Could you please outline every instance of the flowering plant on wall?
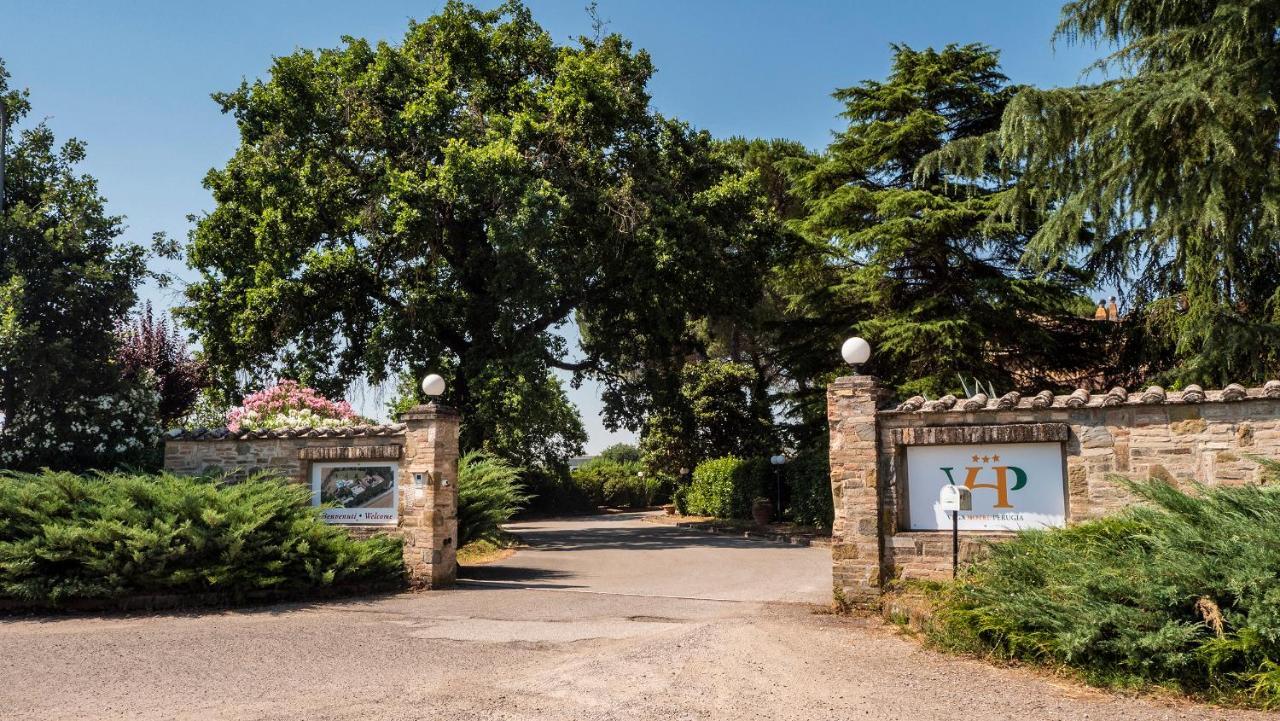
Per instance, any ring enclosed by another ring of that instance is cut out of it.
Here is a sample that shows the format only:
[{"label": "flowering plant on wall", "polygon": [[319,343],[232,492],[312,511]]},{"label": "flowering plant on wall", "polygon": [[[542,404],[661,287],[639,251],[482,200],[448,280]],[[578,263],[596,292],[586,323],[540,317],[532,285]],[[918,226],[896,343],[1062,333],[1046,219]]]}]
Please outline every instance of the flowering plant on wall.
[{"label": "flowering plant on wall", "polygon": [[291,380],[282,380],[275,385],[246,396],[242,406],[231,409],[226,416],[229,430],[234,432],[286,428],[329,428],[356,425],[366,421],[356,414],[348,402],[329,400],[313,389]]}]

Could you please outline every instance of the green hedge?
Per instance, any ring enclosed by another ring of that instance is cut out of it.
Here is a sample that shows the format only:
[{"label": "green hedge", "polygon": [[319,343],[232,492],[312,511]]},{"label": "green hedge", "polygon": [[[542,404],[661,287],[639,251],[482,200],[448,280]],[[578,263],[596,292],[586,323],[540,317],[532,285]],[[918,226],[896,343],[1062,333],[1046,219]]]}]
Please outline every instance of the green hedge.
[{"label": "green hedge", "polygon": [[830,530],[834,517],[834,510],[829,467],[829,455],[826,448],[802,451],[798,453],[783,466],[784,481],[789,492],[785,510],[787,517],[796,523]]},{"label": "green hedge", "polygon": [[521,474],[521,483],[531,496],[525,507],[517,516],[547,516],[565,514],[589,513],[596,509],[590,498],[575,483],[568,468],[553,468],[531,467],[523,470]]},{"label": "green hedge", "polygon": [[597,506],[624,507],[648,507],[664,502],[669,498],[674,486],[674,479],[663,474],[641,473],[644,468],[638,461],[619,461],[612,457],[601,456],[586,463],[572,473],[573,482],[584,496]]},{"label": "green hedge", "polygon": [[356,541],[344,529],[323,523],[307,487],[260,475],[235,485],[179,476],[108,474],[83,476],[62,472],[23,474],[0,472],[0,597],[38,605],[54,605],[74,599],[113,599],[156,594],[222,594],[233,602],[261,592],[302,593],[338,585],[393,586],[404,581],[400,539],[386,536]]},{"label": "green hedge", "polygon": [[672,503],[675,505],[677,513],[681,515],[689,515],[690,513],[687,500],[689,491],[689,486],[678,486],[672,494]]},{"label": "green hedge", "polygon": [[1115,477],[1148,503],[1118,515],[1065,529],[1022,533],[1009,542],[992,546],[990,554],[942,592],[942,604],[930,635],[946,648],[1075,668],[1094,683],[1121,686],[1152,684],[1174,686],[1193,693],[1280,706],[1280,489],[1267,486],[1197,488],[1191,496],[1159,480],[1134,483]]},{"label": "green hedge", "polygon": [[692,481],[684,498],[684,504],[690,514],[743,519],[750,518],[752,501],[757,497],[766,495],[769,465],[766,459],[741,459],[734,457],[724,457],[702,462],[693,471]]}]

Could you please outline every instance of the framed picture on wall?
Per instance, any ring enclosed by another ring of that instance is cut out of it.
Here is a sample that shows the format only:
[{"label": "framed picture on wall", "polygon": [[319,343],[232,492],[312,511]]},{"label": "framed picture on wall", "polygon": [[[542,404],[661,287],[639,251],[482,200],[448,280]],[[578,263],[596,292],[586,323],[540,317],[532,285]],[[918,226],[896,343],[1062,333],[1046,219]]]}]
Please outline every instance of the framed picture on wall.
[{"label": "framed picture on wall", "polygon": [[331,506],[324,511],[325,520],[331,523],[348,524],[382,524],[395,525],[398,520],[398,464],[373,462],[329,462],[312,464],[311,473],[313,504]]}]

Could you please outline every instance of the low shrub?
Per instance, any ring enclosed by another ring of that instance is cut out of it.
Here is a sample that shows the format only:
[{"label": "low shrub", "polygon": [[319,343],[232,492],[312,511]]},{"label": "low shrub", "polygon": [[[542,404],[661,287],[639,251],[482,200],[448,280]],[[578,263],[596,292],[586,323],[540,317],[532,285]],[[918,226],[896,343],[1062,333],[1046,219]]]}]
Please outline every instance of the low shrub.
[{"label": "low shrub", "polygon": [[460,458],[457,485],[458,545],[462,546],[480,539],[493,540],[500,538],[501,525],[508,522],[531,499],[520,482],[520,469],[497,456],[480,451],[472,451]]},{"label": "low shrub", "polygon": [[799,452],[783,466],[783,478],[788,491],[788,497],[785,510],[787,518],[795,523],[830,530],[834,517],[834,510],[829,468],[829,457],[826,447]]},{"label": "low shrub", "polygon": [[751,517],[751,507],[753,499],[768,495],[766,485],[769,467],[767,459],[740,459],[732,456],[705,461],[693,470],[692,480],[684,499],[688,512],[697,515],[745,519]]},{"label": "low shrub", "polygon": [[595,504],[575,483],[567,468],[552,468],[535,467],[525,469],[521,474],[520,481],[531,497],[519,515],[552,515],[589,513],[595,509]]},{"label": "low shrub", "polygon": [[324,523],[307,487],[260,474],[237,484],[171,475],[102,474],[83,476],[62,472],[26,474],[0,472],[0,596],[38,605],[55,605],[75,599],[117,599],[146,594],[224,594],[235,602],[257,592],[301,593],[341,585],[397,585],[404,579],[400,539],[396,538],[353,539],[345,529]]},{"label": "low shrub", "polygon": [[1114,478],[1148,503],[1121,514],[1063,529],[1022,533],[1009,542],[992,546],[988,555],[944,591],[930,634],[942,647],[1075,668],[1091,682],[1115,686],[1164,685],[1201,695],[1251,699],[1267,707],[1280,706],[1280,489],[1264,486],[1198,488],[1190,495],[1161,480],[1135,482]]},{"label": "low shrub", "polygon": [[690,513],[687,499],[689,491],[689,486],[678,486],[673,493],[671,502],[675,505],[677,513],[681,515],[689,515]]},{"label": "low shrub", "polygon": [[670,496],[674,486],[674,479],[667,475],[644,472],[643,467],[638,460],[617,461],[619,454],[608,457],[602,455],[585,463],[572,473],[573,483],[594,506],[605,506],[627,508],[648,507],[664,501]]},{"label": "low shrub", "polygon": [[624,476],[633,476],[639,469],[638,464],[621,463],[610,459],[598,457],[585,463],[570,473],[574,485],[589,501],[592,507],[607,505],[606,485],[613,479]]},{"label": "low shrub", "polygon": [[606,481],[604,491],[607,506],[621,508],[642,508],[651,507],[669,498],[674,485],[674,479],[667,475],[646,473],[642,476],[625,474],[613,476]]}]

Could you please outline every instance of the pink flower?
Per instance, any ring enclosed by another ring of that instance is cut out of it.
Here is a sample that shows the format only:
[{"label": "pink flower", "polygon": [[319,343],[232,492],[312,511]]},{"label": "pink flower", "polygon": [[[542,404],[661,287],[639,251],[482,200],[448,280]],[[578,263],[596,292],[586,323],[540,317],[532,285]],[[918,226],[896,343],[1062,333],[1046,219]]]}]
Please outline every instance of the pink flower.
[{"label": "pink flower", "polygon": [[[277,427],[299,424],[323,423],[329,425],[339,421],[352,422],[361,420],[347,401],[330,401],[311,388],[306,387],[293,380],[281,380],[276,384],[246,396],[241,407],[231,409],[226,416],[229,429],[235,432],[248,428]],[[300,410],[308,413],[299,415]]]}]

